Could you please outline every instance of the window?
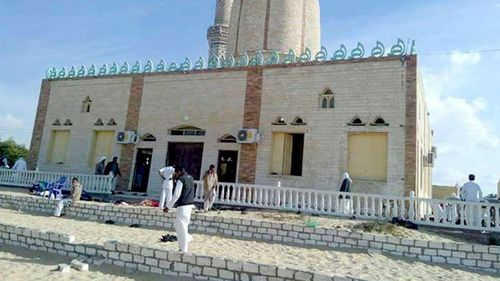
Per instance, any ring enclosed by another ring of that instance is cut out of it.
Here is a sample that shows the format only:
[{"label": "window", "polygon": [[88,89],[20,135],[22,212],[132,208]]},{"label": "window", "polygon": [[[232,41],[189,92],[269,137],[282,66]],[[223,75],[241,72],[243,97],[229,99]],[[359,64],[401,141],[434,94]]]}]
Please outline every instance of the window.
[{"label": "window", "polygon": [[61,126],[60,120],[58,119],[57,119],[51,124],[54,126]]},{"label": "window", "polygon": [[282,116],[278,116],[272,124],[273,125],[286,125],[286,123],[283,117]]},{"label": "window", "polygon": [[376,118],[375,122],[370,124],[372,126],[388,126],[389,124],[385,122],[385,120],[384,119],[379,117],[380,118]]},{"label": "window", "polygon": [[82,103],[82,107],[81,111],[82,113],[86,113],[90,112],[90,108],[91,108],[92,101],[89,96],[87,96]]},{"label": "window", "polygon": [[348,136],[348,170],[352,178],[364,180],[383,181],[387,181],[387,145],[388,137],[387,133],[350,133]]},{"label": "window", "polygon": [[304,118],[298,117],[297,116],[291,124],[294,125],[306,125],[306,124],[303,119]]},{"label": "window", "polygon": [[272,155],[270,169],[270,174],[281,175],[285,175],[302,176],[302,172],[304,140],[304,134],[275,133],[273,133],[272,148]]},{"label": "window", "polygon": [[235,137],[231,135],[227,134],[218,139],[218,142],[223,143],[237,143],[237,141],[236,137]]},{"label": "window", "polygon": [[334,94],[330,89],[326,89],[321,95],[320,93],[320,108],[333,108],[335,107],[335,103]]},{"label": "window", "polygon": [[142,141],[147,142],[153,142],[157,141],[156,137],[152,134],[151,133],[147,133],[141,137]]},{"label": "window", "polygon": [[64,123],[63,125],[66,126],[72,126],[72,123],[70,119],[67,119]]},{"label": "window", "polygon": [[63,164],[65,161],[67,146],[70,134],[70,130],[53,130],[52,133],[51,141],[49,145],[48,162],[56,164]]},{"label": "window", "polygon": [[99,118],[99,120],[98,118],[94,124],[94,126],[103,126],[104,124],[102,120],[102,119]]},{"label": "window", "polygon": [[359,117],[355,117],[350,121],[352,122],[348,123],[348,126],[365,126],[365,125]]},{"label": "window", "polygon": [[115,137],[115,131],[95,131],[94,133],[93,144],[90,153],[89,162],[89,166],[92,168],[103,155],[109,161],[112,157],[112,150],[113,144]]},{"label": "window", "polygon": [[113,118],[112,118],[108,121],[107,125],[110,126],[116,126],[117,124]]},{"label": "window", "polygon": [[170,134],[174,136],[205,136],[206,131],[202,129],[196,127],[188,126],[184,126],[186,127],[181,127],[175,128],[170,130]]}]

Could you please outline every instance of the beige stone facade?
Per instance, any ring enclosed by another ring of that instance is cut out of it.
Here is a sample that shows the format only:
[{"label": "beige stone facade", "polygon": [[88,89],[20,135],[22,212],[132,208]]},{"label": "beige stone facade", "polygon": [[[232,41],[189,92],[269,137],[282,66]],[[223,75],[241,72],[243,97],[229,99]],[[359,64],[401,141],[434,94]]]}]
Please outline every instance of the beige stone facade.
[{"label": "beige stone facade", "polygon": [[[348,161],[349,155],[348,136],[353,133],[383,133],[387,135],[387,171],[385,180],[378,181],[353,178],[352,192],[388,194],[402,196],[413,190],[417,196],[431,197],[431,167],[425,166],[422,159],[431,149],[431,136],[424,96],[418,83],[416,56],[407,56],[402,62],[399,57],[305,64],[268,66],[252,68],[195,71],[188,73],[163,73],[124,75],[114,77],[51,80],[48,95],[42,87],[42,95],[49,97],[45,122],[36,121],[44,126],[38,154],[32,156],[40,170],[92,173],[97,159],[90,159],[95,131],[104,130],[118,131],[133,130],[140,136],[151,134],[156,137],[156,141],[133,144],[112,144],[112,155],[121,158],[130,158],[131,163],[120,162],[122,173],[126,179],[121,185],[129,189],[133,181],[136,151],[147,148],[153,150],[148,193],[159,193],[160,181],[156,171],[166,163],[169,143],[203,143],[202,172],[211,164],[218,165],[218,153],[222,150],[238,151],[237,181],[273,185],[280,181],[282,186],[338,191],[341,174],[349,169]],[[273,133],[298,133],[304,135],[301,176],[271,174]],[[53,130],[71,130],[64,163],[51,163],[47,162]],[[259,144],[221,143],[220,138],[225,135],[237,136],[238,128],[258,128],[262,138]],[[200,128],[206,132],[204,136],[172,135],[170,130],[185,126]],[[321,94],[330,89],[335,100],[335,108],[321,108]],[[92,101],[90,112],[82,112],[81,104],[88,95]],[[71,119],[72,126],[53,125],[56,118],[63,122]],[[363,126],[348,125],[356,117],[363,121]],[[275,125],[276,117],[282,117],[286,125]],[[373,125],[381,117],[387,124],[380,126]],[[97,118],[105,122],[102,126],[95,125]],[[116,125],[105,125],[112,118],[116,121]],[[301,118],[304,124],[293,124],[297,118]]]}]

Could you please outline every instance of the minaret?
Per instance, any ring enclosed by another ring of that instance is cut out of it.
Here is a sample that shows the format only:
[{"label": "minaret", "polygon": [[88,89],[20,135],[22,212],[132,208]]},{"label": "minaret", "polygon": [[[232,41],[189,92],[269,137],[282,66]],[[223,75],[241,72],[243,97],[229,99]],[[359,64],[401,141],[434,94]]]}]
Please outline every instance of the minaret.
[{"label": "minaret", "polygon": [[229,25],[233,0],[217,0],[216,7],[216,11],[215,16],[214,25],[209,28],[207,32],[207,37],[209,45],[209,58],[213,54],[220,56],[226,53],[229,31]]},{"label": "minaret", "polygon": [[234,55],[236,57],[246,51],[249,55],[260,49],[265,53],[274,50],[280,53],[287,53],[292,50],[298,55],[305,51],[307,47],[314,54],[319,51],[321,47],[320,38],[320,11],[319,0],[234,0],[232,6],[229,28],[229,36],[227,42],[227,52]]}]

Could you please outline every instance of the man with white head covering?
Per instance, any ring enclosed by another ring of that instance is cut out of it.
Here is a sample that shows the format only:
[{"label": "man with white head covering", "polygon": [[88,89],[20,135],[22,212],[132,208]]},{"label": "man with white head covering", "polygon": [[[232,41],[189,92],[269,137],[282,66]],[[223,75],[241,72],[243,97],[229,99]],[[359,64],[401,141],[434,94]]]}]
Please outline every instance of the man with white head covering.
[{"label": "man with white head covering", "polygon": [[[352,215],[352,204],[350,196],[346,195],[347,196],[340,195],[339,197],[340,201],[340,205],[343,213],[345,214],[343,215]],[[339,192],[350,192],[350,185],[352,184],[352,180],[347,172],[344,172],[342,176],[342,181]]]},{"label": "man with white head covering", "polygon": [[162,184],[160,198],[158,208],[163,209],[166,207],[166,203],[170,201],[172,197],[173,187],[173,180],[172,178],[175,171],[175,168],[172,166],[167,166],[160,169],[158,170],[159,174],[163,181]]},{"label": "man with white head covering", "polygon": [[96,163],[95,170],[95,175],[103,175],[104,173],[106,157],[104,156],[102,156],[97,164]]},{"label": "man with white head covering", "polygon": [[176,206],[176,218],[174,224],[178,240],[178,244],[181,252],[188,253],[188,244],[194,239],[188,232],[188,226],[189,226],[192,209],[195,207],[194,204],[195,193],[193,177],[187,173],[183,167],[177,166],[175,168],[176,186],[172,198],[167,203],[167,208],[164,208],[166,212],[173,207]]}]

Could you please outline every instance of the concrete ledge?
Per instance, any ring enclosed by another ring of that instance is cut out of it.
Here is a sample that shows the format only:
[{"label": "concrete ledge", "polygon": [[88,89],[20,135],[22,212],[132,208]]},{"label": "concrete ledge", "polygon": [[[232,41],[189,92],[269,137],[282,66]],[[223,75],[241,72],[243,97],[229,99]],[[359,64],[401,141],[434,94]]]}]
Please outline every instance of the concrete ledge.
[{"label": "concrete ledge", "polygon": [[364,280],[335,276],[329,276],[321,274],[267,265],[211,257],[144,247],[140,245],[122,243],[115,241],[104,242],[104,246],[74,243],[74,236],[41,231],[36,229],[17,227],[10,225],[0,224],[0,244],[7,244],[32,249],[30,250],[49,252],[65,256],[76,257],[92,253],[103,258],[106,263],[121,267],[136,269],[145,272],[149,272],[173,276],[180,276],[210,280],[247,280],[280,281],[288,279],[314,281],[318,280],[339,281],[362,281]]},{"label": "concrete ledge", "polygon": [[[329,248],[350,248],[373,249],[386,253],[418,259],[424,261],[464,266],[491,272],[500,272],[500,247],[472,244],[447,243],[410,239],[329,228],[312,228],[294,224],[212,216],[200,214],[193,214],[190,231],[202,233],[215,234],[238,238],[277,242],[281,243],[301,246]],[[146,227],[165,229],[173,229],[173,213],[164,214],[160,209],[147,207],[121,206],[115,206],[108,203],[84,202],[74,204],[65,210],[68,216],[91,221],[100,221],[111,220],[123,224],[139,224]],[[38,213],[51,214],[55,207],[55,201],[24,195],[10,195],[0,193],[0,207],[8,208]]]}]

